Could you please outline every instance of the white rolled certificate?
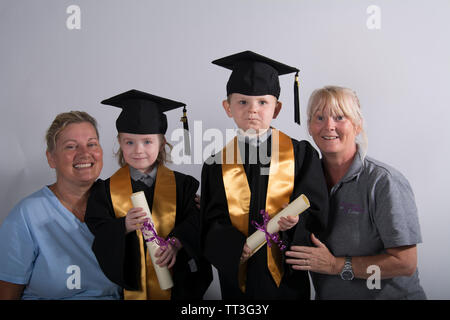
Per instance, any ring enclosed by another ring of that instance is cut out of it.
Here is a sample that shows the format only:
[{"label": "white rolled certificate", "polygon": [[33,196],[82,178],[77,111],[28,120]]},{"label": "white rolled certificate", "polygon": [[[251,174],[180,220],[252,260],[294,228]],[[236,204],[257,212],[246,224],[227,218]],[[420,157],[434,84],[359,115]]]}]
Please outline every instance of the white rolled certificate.
[{"label": "white rolled certificate", "polygon": [[[155,241],[147,242],[146,240],[146,244],[157,276],[160,288],[164,291],[173,287],[173,282],[172,277],[168,268],[166,267],[160,267],[155,261],[158,259],[154,256],[159,246]],[[141,207],[147,215],[151,223],[153,223],[150,210],[143,191],[142,191],[131,194],[131,200],[133,204],[133,207]],[[145,240],[149,239],[153,235],[142,232]]]},{"label": "white rolled certificate", "polygon": [[[290,203],[287,207],[282,210],[272,218],[271,218],[267,224],[267,231],[272,234],[278,232],[280,229],[278,222],[281,217],[294,216],[298,215],[302,213],[310,207],[310,203],[307,197],[303,194],[296,199]],[[252,255],[260,249],[266,242],[265,232],[258,230],[246,239],[246,243],[248,247],[252,250]]]}]

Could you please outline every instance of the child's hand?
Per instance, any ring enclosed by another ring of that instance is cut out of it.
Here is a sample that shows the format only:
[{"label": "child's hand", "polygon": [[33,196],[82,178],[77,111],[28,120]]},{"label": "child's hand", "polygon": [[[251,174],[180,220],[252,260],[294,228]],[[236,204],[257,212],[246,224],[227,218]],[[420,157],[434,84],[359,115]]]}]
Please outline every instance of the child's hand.
[{"label": "child's hand", "polygon": [[285,231],[290,229],[296,225],[297,224],[299,220],[299,216],[297,215],[295,216],[281,217],[278,223],[280,227],[280,231]]},{"label": "child's hand", "polygon": [[251,255],[251,250],[247,245],[245,242],[240,259],[240,262],[241,264],[248,260]]},{"label": "child's hand", "polygon": [[[296,225],[298,223],[299,217],[297,214],[295,217],[290,216],[286,217],[281,217],[278,223],[280,227],[280,231],[285,231],[290,229]],[[282,206],[284,210],[288,205],[287,203]]]},{"label": "child's hand", "polygon": [[200,200],[201,202],[200,197],[200,195],[196,194],[194,199],[195,201],[195,203],[198,209],[200,209]]},{"label": "child's hand", "polygon": [[133,231],[137,230],[141,228],[143,223],[149,220],[146,217],[146,213],[142,210],[144,209],[137,207],[139,208],[133,208],[128,211],[125,220],[126,234]]},{"label": "child's hand", "polygon": [[173,245],[169,243],[168,246],[163,248],[161,247],[156,251],[155,256],[157,258],[156,263],[161,267],[167,266],[168,268],[172,268],[174,265],[176,261],[176,256],[179,250],[183,246],[177,238],[172,238],[175,239],[175,245]]}]

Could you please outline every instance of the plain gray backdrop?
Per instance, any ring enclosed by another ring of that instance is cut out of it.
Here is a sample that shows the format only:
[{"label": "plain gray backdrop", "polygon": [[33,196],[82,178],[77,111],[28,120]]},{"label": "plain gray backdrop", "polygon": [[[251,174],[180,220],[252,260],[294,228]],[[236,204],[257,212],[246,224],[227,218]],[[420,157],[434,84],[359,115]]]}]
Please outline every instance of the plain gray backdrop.
[{"label": "plain gray backdrop", "polygon": [[[424,243],[418,245],[418,264],[421,283],[430,299],[450,299],[450,209],[448,191],[450,152],[450,131],[447,127],[450,117],[450,41],[450,0],[423,1],[307,0],[176,0],[154,1],[135,0],[123,1],[114,0],[26,1],[0,0],[0,99],[1,113],[0,122],[2,154],[0,158],[0,223],[20,199],[55,180],[55,174],[48,166],[45,156],[44,132],[58,113],[73,110],[85,110],[99,121],[100,137],[104,152],[104,168],[100,177],[107,178],[118,168],[113,152],[117,150],[115,122],[120,110],[99,104],[103,99],[133,88],[187,103],[191,129],[196,121],[202,132],[191,130],[197,137],[197,149],[207,145],[208,141],[201,142],[202,133],[212,127],[223,131],[234,126],[221,107],[229,72],[210,63],[214,59],[245,50],[251,50],[300,69],[300,99],[302,119],[306,120],[306,104],[311,91],[325,85],[339,85],[352,88],[359,94],[369,141],[368,154],[399,169],[409,180],[415,192]],[[300,127],[293,123],[293,75],[281,76],[283,110],[273,125],[295,138],[311,140],[305,125]],[[71,4],[80,7],[80,29],[69,29],[66,24],[71,15],[65,11]],[[200,179],[201,164],[170,166]],[[179,125],[179,110],[168,112],[169,123],[168,138]],[[206,297],[212,299],[221,297],[216,278]],[[380,10],[374,17],[373,4]]]}]

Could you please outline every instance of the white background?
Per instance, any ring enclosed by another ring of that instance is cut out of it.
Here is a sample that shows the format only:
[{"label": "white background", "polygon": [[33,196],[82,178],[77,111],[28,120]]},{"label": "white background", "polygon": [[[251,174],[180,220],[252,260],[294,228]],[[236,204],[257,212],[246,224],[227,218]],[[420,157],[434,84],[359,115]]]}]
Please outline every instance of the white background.
[{"label": "white background", "polygon": [[[103,99],[133,88],[187,103],[191,129],[198,120],[204,131],[190,130],[199,140],[206,129],[217,128],[224,132],[235,125],[225,114],[221,107],[229,72],[210,63],[214,59],[245,50],[252,50],[300,69],[302,120],[306,119],[306,102],[313,89],[331,84],[350,87],[359,94],[369,140],[369,155],[399,169],[409,180],[415,192],[424,243],[418,246],[420,279],[429,299],[450,299],[450,232],[450,207],[447,192],[450,132],[447,127],[450,116],[450,41],[450,0],[423,1],[305,0],[241,0],[89,1],[26,1],[0,0],[0,143],[2,150],[0,160],[0,223],[19,199],[56,180],[45,159],[45,131],[58,113],[73,110],[85,110],[98,120],[104,155],[104,168],[100,177],[107,179],[118,167],[112,152],[117,150],[115,122],[120,110],[99,104]],[[293,75],[281,76],[283,111],[272,124],[297,139],[310,139],[305,126],[299,127],[293,123]],[[81,8],[81,30],[68,30],[66,8],[74,4]],[[366,24],[372,15],[365,10],[371,5],[377,5],[381,11],[380,29],[369,29]],[[171,166],[200,179],[201,164]],[[168,112],[169,124],[168,139],[173,129],[180,127],[180,111]],[[216,280],[208,293],[209,298],[220,297]]]}]

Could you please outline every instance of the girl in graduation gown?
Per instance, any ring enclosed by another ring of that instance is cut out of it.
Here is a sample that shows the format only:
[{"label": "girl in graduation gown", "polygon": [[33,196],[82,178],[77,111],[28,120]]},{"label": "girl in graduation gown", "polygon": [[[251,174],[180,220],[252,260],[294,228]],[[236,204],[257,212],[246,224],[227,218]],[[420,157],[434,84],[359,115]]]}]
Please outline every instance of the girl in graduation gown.
[{"label": "girl in graduation gown", "polygon": [[[155,96],[134,89],[101,102],[104,104],[121,107],[122,111],[116,122],[120,147],[119,154],[120,169],[107,180],[98,180],[95,184],[88,202],[86,222],[95,237],[92,248],[105,275],[112,281],[123,287],[125,299],[153,299],[160,300],[201,299],[212,280],[211,266],[201,257],[200,234],[201,222],[199,212],[194,200],[199,184],[193,177],[171,170],[164,166],[165,156],[165,140],[164,135],[167,129],[167,118],[162,112],[183,106],[184,104]],[[167,290],[161,290],[140,229],[147,220],[141,207],[133,209],[130,198],[132,192],[144,191],[158,236],[172,239],[165,249],[159,248],[156,254],[158,265],[171,268],[174,286]]]}]

